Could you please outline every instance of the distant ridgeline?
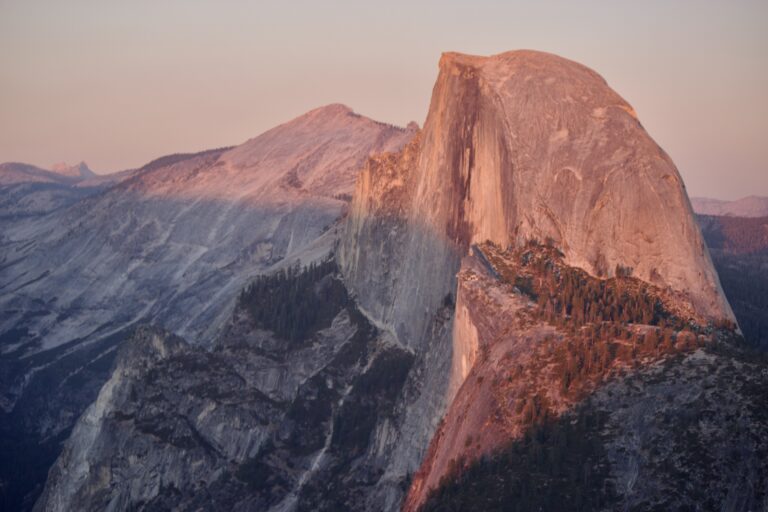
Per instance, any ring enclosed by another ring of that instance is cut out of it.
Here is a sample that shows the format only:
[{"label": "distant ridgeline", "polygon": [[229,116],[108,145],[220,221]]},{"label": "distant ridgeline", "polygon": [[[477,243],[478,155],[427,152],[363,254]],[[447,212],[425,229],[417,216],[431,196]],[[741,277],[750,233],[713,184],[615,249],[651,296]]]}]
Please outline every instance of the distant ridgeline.
[{"label": "distant ridgeline", "polygon": [[751,218],[743,217],[698,215],[697,218],[725,293],[733,309],[746,340],[751,344],[764,350],[768,349],[768,217]]}]

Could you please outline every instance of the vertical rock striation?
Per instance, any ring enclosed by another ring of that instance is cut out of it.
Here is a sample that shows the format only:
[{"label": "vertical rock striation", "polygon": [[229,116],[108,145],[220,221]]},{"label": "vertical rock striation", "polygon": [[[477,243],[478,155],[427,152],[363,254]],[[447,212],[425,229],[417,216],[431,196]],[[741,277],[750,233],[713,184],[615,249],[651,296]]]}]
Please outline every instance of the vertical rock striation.
[{"label": "vertical rock striation", "polygon": [[[612,90],[597,73],[579,64],[550,54],[531,51],[514,51],[486,58],[450,53],[443,54],[427,120],[419,137],[397,155],[387,155],[371,160],[359,179],[338,257],[348,286],[365,312],[378,324],[394,331],[402,344],[424,357],[427,345],[441,360],[440,368],[451,368],[450,377],[423,385],[421,391],[438,409],[451,403],[478,356],[477,320],[467,312],[479,309],[459,292],[452,335],[437,341],[429,337],[429,327],[440,306],[456,300],[456,274],[473,244],[489,241],[501,247],[521,247],[531,240],[545,241],[562,250],[565,263],[604,280],[627,272],[676,298],[679,309],[705,323],[735,320],[694,219],[684,185],[672,161],[644,130],[631,106]],[[422,433],[434,431],[436,417],[413,412],[419,419]],[[425,488],[408,502],[414,510],[427,493]],[[435,484],[441,475],[421,475],[421,480]],[[417,449],[419,458],[425,456],[424,446]]]},{"label": "vertical rock striation", "polygon": [[[362,304],[392,325],[413,324],[413,304],[433,305],[446,286],[433,281],[453,282],[460,255],[473,243],[491,241],[501,246],[520,245],[529,239],[550,240],[564,251],[567,262],[601,278],[613,275],[617,266],[633,268],[633,275],[651,283],[680,292],[700,314],[712,319],[733,318],[693,216],[681,177],[670,159],[644,130],[632,108],[593,71],[581,65],[550,54],[531,51],[513,51],[488,58],[451,53],[444,53],[418,152],[408,156],[407,190],[397,199],[402,222],[408,229],[398,235],[398,257],[393,259],[388,248],[363,260],[358,254],[369,247],[360,244],[388,231],[374,205],[370,178],[360,180],[342,257],[354,289],[366,287],[373,267],[385,267],[391,274],[393,292],[384,300],[361,293]],[[421,274],[417,282],[408,279]]]}]

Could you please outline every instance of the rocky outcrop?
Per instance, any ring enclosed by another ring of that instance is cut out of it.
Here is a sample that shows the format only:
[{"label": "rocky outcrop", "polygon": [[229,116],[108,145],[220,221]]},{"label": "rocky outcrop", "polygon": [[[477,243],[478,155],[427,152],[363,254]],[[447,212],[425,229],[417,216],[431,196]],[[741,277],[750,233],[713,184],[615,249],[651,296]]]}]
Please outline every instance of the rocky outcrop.
[{"label": "rocky outcrop", "polygon": [[[634,276],[684,293],[697,310],[712,318],[732,318],[693,217],[681,178],[670,159],[645,132],[631,107],[605,84],[599,75],[579,64],[552,55],[529,51],[517,51],[486,58],[451,53],[443,55],[418,155],[412,158],[412,189],[405,203],[413,237],[396,264],[402,264],[403,273],[422,258],[424,239],[433,239],[464,252],[471,243],[489,240],[503,246],[521,244],[530,239],[551,240],[565,252],[567,261],[597,276],[610,277],[618,266],[632,268]],[[364,190],[352,215],[366,217]],[[352,276],[362,273],[352,262],[347,272]],[[457,258],[444,268],[457,271]]]},{"label": "rocky outcrop", "polygon": [[[411,487],[403,510],[440,510],[450,505],[463,510],[503,509],[516,503],[522,510],[561,509],[572,499],[575,508],[594,510],[621,508],[616,502],[642,503],[642,511],[657,499],[673,509],[683,505],[708,508],[713,503],[723,505],[736,476],[727,484],[700,495],[666,489],[661,496],[647,489],[636,495],[638,484],[623,481],[627,460],[612,445],[628,442],[624,437],[641,436],[630,423],[616,421],[608,434],[601,430],[605,414],[619,415],[631,402],[641,409],[653,402],[659,387],[687,388],[686,399],[678,392],[676,399],[700,401],[694,414],[672,414],[676,406],[665,407],[658,417],[652,444],[675,446],[643,456],[646,464],[635,477],[638,481],[664,483],[660,468],[674,465],[680,473],[719,474],[729,463],[721,456],[749,437],[757,439],[768,426],[759,410],[760,394],[756,392],[764,378],[765,360],[733,344],[734,332],[699,324],[696,312],[682,306],[678,295],[625,275],[603,281],[566,264],[563,254],[555,248],[533,244],[517,250],[502,251],[490,244],[474,247],[461,266],[454,336],[454,382],[459,385]],[[728,433],[742,423],[724,414],[716,431],[698,431],[690,436],[711,437],[710,455],[693,464],[702,441],[676,437],[727,394],[736,403],[753,405],[755,413],[747,422],[750,433],[739,439]],[[709,359],[724,367],[739,368],[749,383],[734,391],[724,378],[705,379],[713,366],[686,366],[690,357]],[[763,482],[768,475],[758,456],[733,471]],[[761,503],[763,490],[755,489],[745,503]],[[633,381],[630,393],[616,382]],[[756,454],[768,447],[759,441],[753,448]],[[584,477],[574,481],[571,471],[584,471]],[[595,409],[596,396],[605,402]],[[664,373],[655,371],[663,361]],[[573,432],[570,426],[584,420]]]},{"label": "rocky outcrop", "polygon": [[398,154],[385,154],[372,158],[360,174],[350,208],[339,252],[339,258],[346,281],[363,309],[379,322],[392,330],[404,345],[416,350],[426,343],[427,334],[435,313],[455,291],[454,276],[459,264],[461,249],[453,241],[430,225],[425,214],[430,205],[419,193],[424,136],[422,132]]},{"label": "rocky outcrop", "polygon": [[[160,325],[194,343],[210,342],[229,318],[238,292],[254,276],[300,260],[305,264],[324,258],[333,248],[337,237],[335,225],[345,210],[359,169],[371,153],[400,149],[415,132],[370,120],[341,105],[331,105],[315,110],[233,148],[223,148],[190,155],[169,155],[123,177],[122,181],[48,215],[8,221],[0,236],[0,432],[13,446],[28,446],[0,464],[0,479],[17,478],[16,463],[41,465],[22,453],[40,445],[41,439],[51,443],[50,455],[107,378],[116,347],[134,325],[143,321]],[[26,476],[9,486],[16,490],[33,483],[44,475]],[[62,181],[71,179],[49,172]]]},{"label": "rocky outcrop", "polygon": [[[693,216],[681,178],[670,159],[645,132],[631,107],[596,73],[576,63],[541,52],[517,51],[486,58],[450,53],[442,56],[427,120],[419,137],[397,155],[386,155],[369,162],[358,182],[339,256],[345,279],[362,307],[376,321],[394,331],[403,344],[417,351],[430,341],[426,331],[439,305],[456,297],[456,276],[462,258],[473,244],[489,241],[503,247],[521,247],[530,240],[546,241],[562,250],[565,263],[599,278],[613,278],[619,270],[674,294],[682,310],[695,313],[702,324],[734,320]],[[428,392],[450,404],[478,356],[478,332],[468,317],[466,300],[460,288],[452,339],[444,339],[438,351],[452,369],[450,378]],[[424,418],[425,431],[434,418]],[[441,471],[428,484],[437,484]]]},{"label": "rocky outcrop", "polygon": [[[219,510],[223,507],[234,510],[373,510],[382,507],[370,495],[383,476],[390,438],[398,426],[397,396],[401,394],[414,357],[394,343],[389,334],[375,329],[353,305],[332,272],[323,271],[287,277],[292,286],[299,280],[313,280],[301,300],[311,308],[321,308],[328,314],[304,335],[287,339],[269,328],[271,318],[260,324],[250,311],[261,299],[245,293],[231,321],[211,351],[195,347],[158,328],[141,327],[123,347],[111,376],[96,400],[81,417],[51,473],[36,510]],[[275,280],[269,286],[283,286]]]},{"label": "rocky outcrop", "polygon": [[[470,461],[461,457],[447,461],[450,472],[419,510],[436,512],[450,507],[467,512],[516,508],[523,510],[676,510],[689,509],[743,511],[760,510],[768,503],[768,419],[763,391],[767,377],[765,360],[745,352],[722,347],[711,349],[703,348],[683,356],[666,359],[612,379],[574,407],[526,429],[524,433],[490,451],[486,443],[490,440],[476,414],[495,402],[484,398],[492,394],[496,383],[483,384],[500,375],[484,373],[485,380],[471,385],[479,405],[471,402],[469,396],[456,400],[467,416],[450,416],[449,421],[462,421],[464,428],[445,432],[461,432],[462,438],[454,440],[458,452],[484,454]],[[513,409],[516,403],[504,401],[506,408]],[[480,371],[469,379],[477,379],[484,374]],[[472,430],[473,421],[481,430]]]},{"label": "rocky outcrop", "polygon": [[[384,152],[367,160],[357,182],[336,254],[341,272],[311,281],[293,271],[258,280],[240,296],[240,304],[210,352],[184,344],[180,350],[125,352],[94,406],[83,416],[51,474],[39,507],[273,510],[409,510],[445,508],[443,498],[468,510],[518,504],[531,509],[608,508],[612,505],[744,509],[761,502],[765,477],[763,441],[753,442],[754,457],[734,466],[732,452],[737,445],[765,437],[766,416],[760,412],[765,365],[737,347],[735,326],[675,167],[641,127],[632,109],[590,69],[549,54],[521,50],[486,58],[445,53],[425,126],[407,145],[377,144]],[[131,192],[198,205],[203,198],[237,197],[240,204],[269,205],[258,221],[234,207],[205,216],[217,228],[201,236],[180,219],[167,239],[217,240],[232,212],[262,239],[244,259],[272,271],[293,260],[313,261],[330,252],[336,234],[313,230],[321,212],[340,212],[331,191],[347,194],[343,178],[327,176],[362,154],[349,148],[333,155],[317,137],[317,122],[345,126],[351,113],[336,106],[236,148],[176,164],[194,170],[125,182]],[[735,406],[703,423],[654,401],[655,393],[669,393],[681,409],[697,403],[703,415],[721,399],[748,406],[750,413],[737,419]],[[189,262],[179,266],[211,297],[255,270],[237,258],[227,264],[232,281],[212,283]],[[733,468],[711,494],[674,493],[666,483],[677,474],[706,482]],[[191,318],[169,313],[171,328],[205,338],[219,322],[207,313]],[[122,230],[117,237],[157,238],[153,225]],[[249,172],[235,192],[214,179]],[[722,390],[730,377],[743,369],[746,385]],[[650,444],[669,447],[672,456],[647,455]],[[738,501],[746,487],[736,483],[743,474],[749,479],[749,500]],[[697,447],[709,441],[707,460],[695,461]],[[644,411],[654,415],[652,429],[643,431]],[[398,132],[392,140],[402,141],[411,132]]]},{"label": "rocky outcrop", "polygon": [[339,258],[346,283],[362,311],[377,325],[393,334],[400,344],[414,353],[416,361],[398,405],[400,423],[387,437],[385,476],[372,494],[373,510],[393,510],[399,507],[406,489],[404,485],[418,468],[427,446],[450,399],[445,393],[450,381],[452,329],[456,271],[460,260],[460,247],[447,238],[434,233],[420,216],[425,205],[417,203],[418,167],[423,138],[421,133],[398,154],[386,154],[372,158],[360,174],[339,250]]}]

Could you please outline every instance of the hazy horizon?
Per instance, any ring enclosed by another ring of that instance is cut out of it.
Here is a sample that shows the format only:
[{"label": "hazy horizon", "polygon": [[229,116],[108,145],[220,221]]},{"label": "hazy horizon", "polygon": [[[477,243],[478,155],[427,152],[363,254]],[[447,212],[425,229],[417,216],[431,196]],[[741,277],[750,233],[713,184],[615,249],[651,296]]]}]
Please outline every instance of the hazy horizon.
[{"label": "hazy horizon", "polygon": [[579,62],[597,71],[634,107],[647,131],[670,154],[681,172],[690,195],[732,199],[753,195],[768,195],[768,146],[761,140],[768,129],[768,71],[764,63],[768,42],[763,26],[768,10],[765,2],[648,2],[635,4],[544,2],[532,5],[484,1],[465,6],[457,2],[422,2],[414,6],[400,0],[371,8],[359,2],[334,1],[323,4],[231,1],[219,3],[168,1],[157,4],[144,1],[115,5],[86,0],[68,2],[0,0],[0,45],[7,50],[0,55],[0,161],[19,161],[47,168],[59,160],[72,164],[84,160],[99,174],[137,167],[162,155],[238,144],[316,107],[339,102],[373,119],[403,126],[412,120],[423,124],[441,52],[450,51],[486,55],[524,48],[551,52]]}]

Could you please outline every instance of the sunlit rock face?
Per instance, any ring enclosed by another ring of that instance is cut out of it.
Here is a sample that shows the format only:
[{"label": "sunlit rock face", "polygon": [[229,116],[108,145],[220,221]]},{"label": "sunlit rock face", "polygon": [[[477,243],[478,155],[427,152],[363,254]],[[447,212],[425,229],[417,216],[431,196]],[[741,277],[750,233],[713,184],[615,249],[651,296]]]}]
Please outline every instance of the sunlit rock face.
[{"label": "sunlit rock face", "polygon": [[407,345],[417,346],[429,321],[429,314],[447,294],[453,292],[460,258],[472,243],[490,240],[502,246],[519,245],[530,239],[550,240],[564,251],[568,262],[600,277],[612,276],[617,266],[632,268],[633,276],[678,291],[698,313],[710,319],[733,318],[692,215],[682,181],[672,162],[642,128],[633,110],[596,73],[579,64],[549,54],[519,50],[487,58],[450,53],[443,55],[429,113],[421,136],[399,156],[372,161],[362,175],[352,204],[348,230],[340,252],[343,268],[363,307],[399,332]]},{"label": "sunlit rock face", "polygon": [[[371,317],[396,333],[401,342],[418,353],[430,344],[450,376],[421,389],[433,404],[447,406],[453,400],[478,357],[478,322],[492,322],[476,312],[484,310],[459,290],[452,334],[436,346],[428,331],[437,310],[448,301],[457,301],[456,273],[472,245],[489,241],[501,247],[520,247],[533,238],[562,249],[565,263],[599,278],[613,278],[619,268],[674,295],[680,309],[706,323],[734,319],[697,226],[680,176],[671,160],[646,133],[632,108],[591,69],[553,55],[530,51],[516,51],[489,57],[444,53],[425,126],[417,138],[399,154],[382,156],[371,160],[359,179],[338,256],[349,287]],[[421,476],[432,486],[440,479],[452,452],[447,451],[436,474]],[[420,414],[421,431],[428,432],[436,424],[434,416]],[[408,505],[416,509],[427,493],[423,488]]]},{"label": "sunlit rock face", "polygon": [[[681,178],[671,160],[645,132],[631,107],[605,83],[599,75],[582,65],[549,54],[519,50],[487,58],[448,53],[442,57],[428,118],[424,127],[420,152],[413,160],[414,176],[407,217],[450,247],[491,240],[502,246],[520,244],[528,239],[551,240],[565,252],[568,262],[598,276],[612,276],[617,265],[632,267],[634,276],[684,293],[698,312],[712,318],[732,318],[693,217]],[[416,258],[403,258],[403,266],[413,265]]]},{"label": "sunlit rock face", "polygon": [[[166,234],[155,232],[157,223],[131,225],[115,234],[115,240],[166,241],[150,253],[198,291],[168,314],[168,326],[196,341],[210,333],[223,317],[191,307],[204,296],[211,303],[255,273],[275,269],[299,258],[304,263],[335,253],[348,302],[326,330],[312,334],[298,350],[285,350],[278,338],[235,316],[220,343],[210,353],[162,335],[160,349],[142,337],[139,353],[126,352],[94,405],[83,415],[51,475],[39,507],[99,507],[112,501],[161,507],[279,510],[418,510],[462,456],[489,455],[530,426],[513,405],[535,392],[547,398],[553,417],[565,417],[598,384],[583,378],[577,391],[551,385],[558,378],[555,356],[579,329],[543,321],[536,300],[499,276],[498,262],[524,267],[527,246],[556,257],[558,268],[597,282],[610,281],[621,289],[652,287],[678,317],[702,323],[733,318],[693,219],[682,182],[672,163],[644,131],[631,108],[595,73],[578,64],[547,54],[520,50],[486,58],[445,53],[424,128],[418,133],[365,122],[338,105],[316,111],[232,150],[211,152],[175,164],[177,170],[138,176],[122,186],[149,204],[179,202]],[[111,449],[92,449],[93,441],[113,437],[134,457],[149,453],[145,465],[169,470],[131,473],[132,460]],[[617,448],[632,431],[620,431],[606,449],[618,481],[625,481]],[[362,166],[338,243],[333,222],[345,208],[356,162]],[[630,406],[653,401],[641,378]],[[193,449],[179,449],[177,435],[193,425]],[[681,387],[697,381],[709,368],[686,375]],[[83,459],[99,470],[81,480]],[[131,378],[152,367],[157,381]],[[655,344],[649,351],[658,363],[663,355]],[[607,369],[623,365],[608,354]],[[711,333],[695,333],[692,347]],[[135,385],[143,388],[136,398],[126,391]],[[221,252],[194,251],[214,244]],[[618,429],[621,415],[614,415],[610,428]],[[321,126],[341,127],[322,135]],[[187,211],[203,212],[188,222]],[[608,336],[614,348],[627,345]],[[200,218],[213,228],[200,231]],[[162,393],[162,404],[148,400]],[[754,433],[765,431],[756,419]]]}]

